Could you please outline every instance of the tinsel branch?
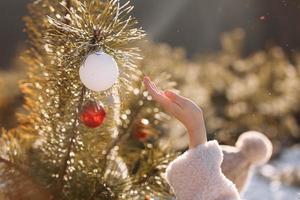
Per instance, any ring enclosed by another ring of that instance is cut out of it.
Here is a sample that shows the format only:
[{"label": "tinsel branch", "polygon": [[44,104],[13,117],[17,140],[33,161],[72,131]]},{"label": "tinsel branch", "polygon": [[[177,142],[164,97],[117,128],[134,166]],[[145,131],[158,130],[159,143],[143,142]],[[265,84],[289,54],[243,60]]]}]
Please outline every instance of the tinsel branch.
[{"label": "tinsel branch", "polygon": [[[32,187],[26,189],[30,189],[33,191],[25,191],[29,193],[31,192],[35,193],[37,196],[42,198],[42,200],[50,200],[52,195],[35,180],[32,177],[27,171],[23,169],[19,166],[12,162],[4,158],[0,157],[0,164],[3,164],[7,167],[2,167],[1,170],[0,178],[4,178],[1,176],[5,175],[6,171],[13,171],[14,175],[9,175],[5,178],[9,181],[14,181],[14,176],[18,177],[17,183],[13,186],[17,188],[16,184],[23,184],[23,188],[25,186],[25,182],[29,182],[29,184],[33,186]],[[12,193],[17,193],[17,194],[22,191],[16,191],[12,192],[6,191],[8,196],[13,195]],[[19,194],[22,195],[16,198],[22,199],[21,196],[25,196],[27,195]],[[19,181],[23,181],[23,183],[21,182]]]},{"label": "tinsel branch", "polygon": [[13,163],[8,160],[1,157],[0,158],[0,163],[3,163],[10,168],[17,170],[19,172],[24,175],[27,175],[25,171]]},{"label": "tinsel branch", "polygon": [[63,185],[65,174],[66,176],[68,166],[68,162],[70,159],[70,154],[74,149],[75,142],[77,135],[76,130],[78,126],[79,122],[78,120],[79,116],[79,112],[83,104],[84,97],[86,92],[86,88],[83,86],[81,90],[81,93],[77,108],[76,113],[72,127],[72,129],[70,129],[69,137],[70,138],[66,140],[69,141],[69,142],[65,156],[63,160],[61,168],[61,172],[59,174],[59,179],[57,184],[58,186],[58,190],[57,190],[59,194],[62,193],[63,189]]}]

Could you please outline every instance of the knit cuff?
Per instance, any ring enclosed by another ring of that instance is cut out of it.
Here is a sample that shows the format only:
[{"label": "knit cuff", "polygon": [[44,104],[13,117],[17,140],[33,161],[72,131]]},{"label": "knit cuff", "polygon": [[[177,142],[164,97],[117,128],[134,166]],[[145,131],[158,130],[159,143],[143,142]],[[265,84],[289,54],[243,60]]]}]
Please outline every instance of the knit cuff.
[{"label": "knit cuff", "polygon": [[215,140],[211,141],[209,141],[203,144],[201,144],[194,148],[192,148],[186,151],[183,155],[188,161],[195,160],[201,160],[201,165],[203,165],[203,167],[210,167],[211,165],[216,166],[214,165],[220,166],[222,162],[223,158],[223,153],[217,141]]},{"label": "knit cuff", "polygon": [[232,182],[225,178],[221,171],[221,167],[220,167],[223,157],[221,149],[217,141],[210,141],[187,151],[170,163],[166,171],[166,177],[168,182],[171,186],[178,200],[201,200],[203,199],[208,200],[213,199],[217,199],[223,196],[233,196],[232,200],[233,199],[238,199],[238,195],[235,187]]}]

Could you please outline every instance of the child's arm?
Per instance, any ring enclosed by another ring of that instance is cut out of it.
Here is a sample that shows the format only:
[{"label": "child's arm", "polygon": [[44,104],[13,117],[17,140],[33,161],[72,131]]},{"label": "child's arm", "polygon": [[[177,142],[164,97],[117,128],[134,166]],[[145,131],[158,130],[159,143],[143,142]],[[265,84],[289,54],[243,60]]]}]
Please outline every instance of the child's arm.
[{"label": "child's arm", "polygon": [[145,77],[144,82],[148,91],[155,101],[156,101],[168,112],[178,119],[186,127],[189,134],[189,147],[194,148],[200,144],[203,144],[207,142],[206,131],[203,116],[202,110],[193,102],[188,99],[177,94],[171,91],[166,91],[164,92],[159,90],[153,82],[147,77]]},{"label": "child's arm", "polygon": [[168,112],[181,121],[188,131],[189,137],[189,143],[190,149],[170,163],[166,171],[167,180],[171,186],[178,200],[239,200],[239,195],[233,183],[224,176],[221,170],[221,163],[223,159],[223,154],[216,140],[207,142],[206,131],[202,111],[196,104],[186,98],[169,91],[160,91],[150,79],[146,77],[144,80],[146,87],[152,97],[156,101]]}]

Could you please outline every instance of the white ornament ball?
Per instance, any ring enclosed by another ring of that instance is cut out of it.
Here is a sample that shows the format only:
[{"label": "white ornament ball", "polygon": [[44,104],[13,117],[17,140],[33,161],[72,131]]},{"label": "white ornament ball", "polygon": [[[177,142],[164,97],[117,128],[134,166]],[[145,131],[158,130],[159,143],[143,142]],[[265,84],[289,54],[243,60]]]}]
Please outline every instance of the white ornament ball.
[{"label": "white ornament ball", "polygon": [[103,52],[96,52],[88,56],[79,70],[79,75],[82,82],[88,89],[92,90],[97,92],[106,90],[113,86],[113,84],[117,81],[119,74],[119,72],[117,64],[113,57]]}]

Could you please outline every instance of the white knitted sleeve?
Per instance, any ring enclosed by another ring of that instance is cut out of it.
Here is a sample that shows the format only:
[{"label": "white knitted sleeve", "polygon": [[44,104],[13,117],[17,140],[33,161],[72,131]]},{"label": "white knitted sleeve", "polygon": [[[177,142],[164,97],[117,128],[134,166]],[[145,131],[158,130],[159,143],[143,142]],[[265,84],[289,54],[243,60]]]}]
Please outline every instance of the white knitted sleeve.
[{"label": "white knitted sleeve", "polygon": [[168,182],[172,188],[176,196],[177,200],[240,200],[239,195],[235,186],[232,182],[225,177],[221,171],[221,163],[223,159],[223,154],[217,141],[209,141],[185,152],[169,164],[166,171],[166,178]]}]

